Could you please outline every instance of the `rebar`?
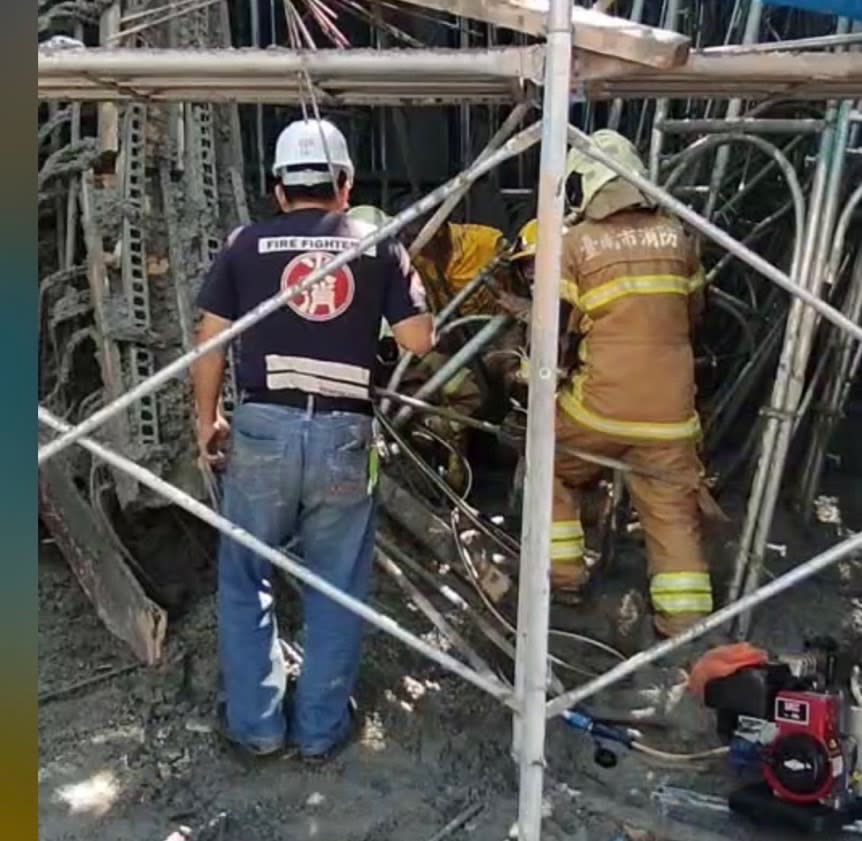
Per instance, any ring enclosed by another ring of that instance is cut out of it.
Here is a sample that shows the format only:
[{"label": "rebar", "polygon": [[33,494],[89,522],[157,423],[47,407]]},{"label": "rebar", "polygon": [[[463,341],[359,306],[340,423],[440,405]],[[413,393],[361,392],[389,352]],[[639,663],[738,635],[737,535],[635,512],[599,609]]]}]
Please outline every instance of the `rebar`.
[{"label": "rebar", "polygon": [[796,172],[788,160],[775,145],[757,136],[732,133],[705,137],[691,145],[679,156],[680,161],[668,177],[663,187],[669,192],[689,164],[698,156],[715,147],[724,148],[732,143],[740,143],[754,146],[772,159],[784,176],[791,193],[794,210],[795,226],[795,234],[790,276],[795,278],[794,267],[798,268],[802,253],[802,235],[805,223],[805,199]]},{"label": "rebar", "polygon": [[[463,303],[475,293],[485,282],[491,278],[503,259],[502,255],[499,259],[494,260],[463,287],[449,301],[434,317],[434,327],[436,331],[442,328]],[[403,352],[387,384],[387,389],[391,391],[397,390],[404,375],[415,356],[412,352]],[[381,404],[381,410],[385,413],[389,411],[390,403],[388,399],[384,399]]]},{"label": "rebar", "polygon": [[[729,147],[721,146],[717,153],[714,168],[712,169],[709,186],[709,193],[703,215],[708,220],[712,218],[718,196],[718,191],[725,174],[729,158]],[[758,40],[762,11],[762,0],[749,0],[748,13],[742,39],[742,45],[748,45]],[[728,104],[725,116],[726,120],[733,120],[739,117],[742,109],[742,100],[737,98],[731,100]]]},{"label": "rebar", "polygon": [[[425,224],[409,247],[410,257],[416,257],[433,237],[454,209],[466,195],[468,189],[464,188],[452,194],[437,210]],[[511,135],[522,121],[532,106],[531,102],[524,102],[516,105],[504,122],[491,138],[476,160],[477,162],[487,157],[499,148]]]},{"label": "rebar", "polygon": [[[822,402],[822,410],[817,414],[808,449],[800,470],[801,484],[799,495],[799,506],[804,521],[810,521],[814,508],[813,503],[821,480],[827,447],[834,432],[846,398],[847,390],[855,375],[858,362],[851,345],[844,336],[839,336],[823,350],[823,358],[830,362],[830,378],[825,387]],[[845,311],[849,317],[857,321],[862,317],[862,248],[859,247],[849,281],[850,287],[845,305]],[[843,234],[836,234],[836,246],[843,244]],[[850,200],[862,196],[862,186]]]}]

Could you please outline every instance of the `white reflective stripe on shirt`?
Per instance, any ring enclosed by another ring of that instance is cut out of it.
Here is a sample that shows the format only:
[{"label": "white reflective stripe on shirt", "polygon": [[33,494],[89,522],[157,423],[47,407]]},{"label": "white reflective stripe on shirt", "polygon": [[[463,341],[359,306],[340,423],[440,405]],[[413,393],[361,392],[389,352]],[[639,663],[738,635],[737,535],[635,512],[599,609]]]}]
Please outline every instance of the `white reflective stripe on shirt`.
[{"label": "white reflective stripe on shirt", "polygon": [[332,379],[336,379],[367,386],[370,381],[370,370],[362,367],[344,363],[339,363],[304,357],[267,354],[265,359],[268,372],[282,372],[287,370]]},{"label": "white reflective stripe on shirt", "polygon": [[370,398],[369,390],[370,370],[361,367],[343,363],[338,363],[302,357],[291,357],[270,354],[265,357],[267,376],[267,386],[268,390],[295,389],[327,396],[346,397],[366,400]]}]

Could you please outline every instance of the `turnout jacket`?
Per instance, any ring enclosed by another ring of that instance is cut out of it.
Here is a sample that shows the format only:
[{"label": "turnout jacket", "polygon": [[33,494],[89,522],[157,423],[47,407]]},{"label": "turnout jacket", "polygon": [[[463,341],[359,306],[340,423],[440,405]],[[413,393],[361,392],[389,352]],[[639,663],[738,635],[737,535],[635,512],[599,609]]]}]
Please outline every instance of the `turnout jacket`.
[{"label": "turnout jacket", "polygon": [[690,336],[703,307],[703,274],[693,241],[688,237],[677,219],[656,210],[638,208],[619,211],[601,220],[586,219],[564,235],[561,274],[561,298],[572,306],[568,330],[579,334],[578,363],[574,376],[559,388],[558,405],[576,422],[613,437],[635,442],[680,440],[700,436],[700,426],[695,407],[694,362]]}]

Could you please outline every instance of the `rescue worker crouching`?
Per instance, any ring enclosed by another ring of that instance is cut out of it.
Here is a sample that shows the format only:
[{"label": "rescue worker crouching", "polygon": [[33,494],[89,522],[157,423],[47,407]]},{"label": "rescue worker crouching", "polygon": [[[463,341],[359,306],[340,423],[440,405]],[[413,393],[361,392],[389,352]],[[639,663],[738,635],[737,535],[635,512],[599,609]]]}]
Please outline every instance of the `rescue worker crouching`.
[{"label": "rescue worker crouching", "polygon": [[[401,244],[387,238],[242,334],[235,371],[243,399],[233,415],[223,488],[223,515],[271,546],[281,547],[298,537],[307,567],[357,600],[367,599],[375,526],[376,468],[369,386],[383,317],[400,346],[424,354],[433,344],[431,317],[425,312],[424,289]],[[285,701],[286,675],[274,610],[273,572],[270,563],[229,538],[221,537],[218,559],[218,635],[225,701],[223,726],[227,737],[255,755],[273,753],[291,742],[305,758],[324,759],[346,742],[352,729],[349,701],[358,672],[363,620],[313,589],[303,588],[304,660],[291,706]],[[197,302],[203,314],[196,341],[202,344],[281,289],[298,284],[369,234],[370,227],[344,217],[355,171],[343,135],[330,122],[310,120],[288,124],[277,140],[273,170],[278,180],[274,195],[284,214],[237,231],[209,269]],[[199,445],[202,457],[217,465],[229,430],[218,409],[226,355],[222,348],[200,357],[193,369]]]},{"label": "rescue worker crouching", "polygon": [[[626,461],[635,470],[625,475],[645,538],[655,629],[663,636],[677,634],[713,610],[711,583],[701,540],[702,467],[696,450],[701,430],[695,407],[694,361],[690,335],[703,310],[703,274],[694,245],[677,219],[658,210],[645,196],[611,170],[574,149],[569,154],[567,189],[583,218],[564,235],[561,274],[561,298],[569,306],[568,328],[580,338],[575,375],[559,385],[557,403],[551,582],[555,593],[578,592],[588,580],[580,512],[582,489],[598,476],[602,468],[563,451],[566,446]],[[645,169],[633,145],[616,132],[600,129],[591,138],[606,154],[644,176]]]},{"label": "rescue worker crouching", "polygon": [[[504,253],[508,247],[503,233],[494,227],[470,223],[457,223],[446,221],[438,229],[413,260],[414,265],[425,281],[432,309],[438,311],[456,294],[468,284],[495,259]],[[494,314],[499,311],[493,294],[488,288],[482,287],[472,294],[459,308],[462,315]],[[401,233],[401,240],[408,248],[431,215],[426,214],[405,226]],[[506,286],[505,270],[501,267],[495,274],[495,278],[502,286]]]}]

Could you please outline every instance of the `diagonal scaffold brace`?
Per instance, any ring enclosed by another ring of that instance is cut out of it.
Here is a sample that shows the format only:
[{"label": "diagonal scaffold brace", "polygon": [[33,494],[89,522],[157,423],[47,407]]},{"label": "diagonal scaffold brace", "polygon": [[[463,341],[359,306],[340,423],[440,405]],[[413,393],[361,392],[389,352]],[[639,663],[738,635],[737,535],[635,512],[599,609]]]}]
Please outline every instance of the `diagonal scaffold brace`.
[{"label": "diagonal scaffold brace", "polygon": [[[85,436],[78,439],[78,443],[95,456],[118,470],[122,471],[174,504],[200,519],[227,537],[241,544],[276,566],[382,630],[510,707],[515,703],[511,690],[493,675],[479,673],[404,628],[392,618],[384,615],[340,590],[307,568],[299,557],[289,552],[281,551],[269,546],[215,511],[128,458]],[[38,409],[38,422],[60,433],[70,430],[70,426],[41,406]]]}]

